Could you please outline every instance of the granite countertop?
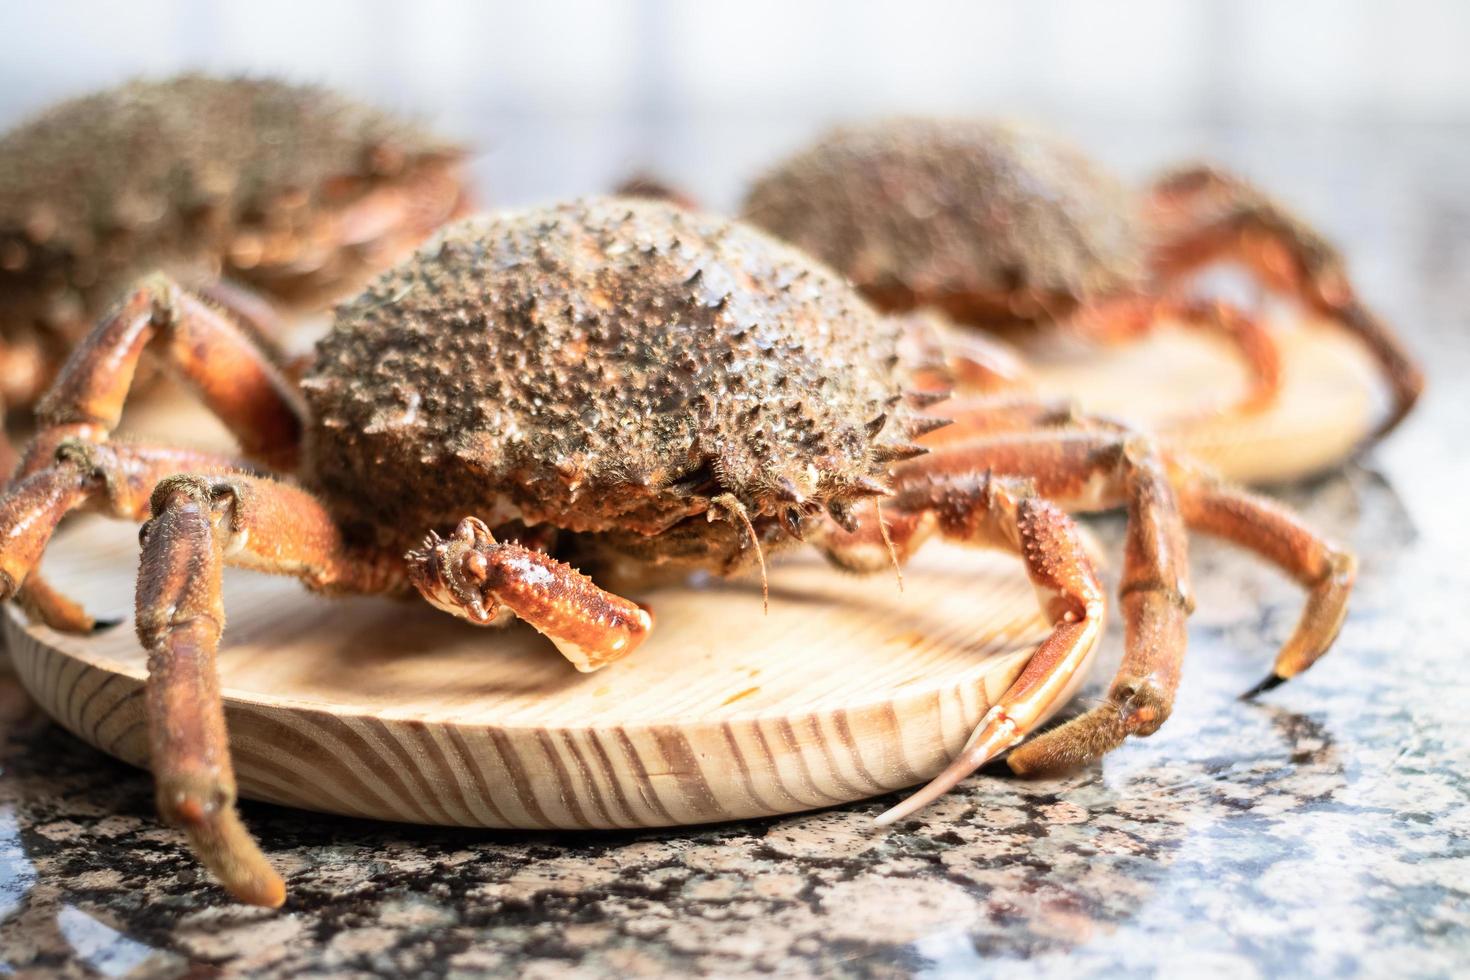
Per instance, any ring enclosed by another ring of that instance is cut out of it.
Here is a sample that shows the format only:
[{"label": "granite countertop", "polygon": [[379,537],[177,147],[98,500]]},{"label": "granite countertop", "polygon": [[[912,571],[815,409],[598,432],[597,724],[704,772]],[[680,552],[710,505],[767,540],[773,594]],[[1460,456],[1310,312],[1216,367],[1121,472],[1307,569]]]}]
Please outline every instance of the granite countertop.
[{"label": "granite countertop", "polygon": [[[1364,574],[1338,648],[1309,674],[1251,704],[1234,697],[1260,677],[1300,607],[1297,589],[1239,552],[1203,539],[1193,546],[1199,610],[1179,703],[1170,724],[1076,776],[1029,782],[988,773],[886,834],[869,825],[890,798],[800,816],[693,829],[591,834],[478,832],[381,825],[246,803],[245,818],[289,880],[290,902],[279,913],[237,906],[204,879],[176,834],[157,825],[148,777],[93,751],[33,714],[12,681],[0,687],[0,969],[86,975],[206,975],[264,970],[311,973],[598,975],[776,972],[783,974],[952,975],[1014,971],[1039,977],[1120,970],[1241,976],[1286,974],[1453,975],[1470,967],[1470,689],[1465,621],[1467,522],[1460,503],[1470,468],[1458,443],[1470,418],[1460,380],[1470,368],[1470,185],[1470,134],[1430,139],[1415,153],[1371,139],[1360,146],[1388,198],[1364,204],[1367,224],[1343,221],[1359,264],[1383,258],[1371,285],[1427,358],[1434,386],[1422,409],[1385,448],[1330,478],[1276,491],[1318,527],[1358,549]],[[1367,230],[1380,217],[1391,229],[1383,241]],[[1098,526],[1117,541],[1116,520]]]}]

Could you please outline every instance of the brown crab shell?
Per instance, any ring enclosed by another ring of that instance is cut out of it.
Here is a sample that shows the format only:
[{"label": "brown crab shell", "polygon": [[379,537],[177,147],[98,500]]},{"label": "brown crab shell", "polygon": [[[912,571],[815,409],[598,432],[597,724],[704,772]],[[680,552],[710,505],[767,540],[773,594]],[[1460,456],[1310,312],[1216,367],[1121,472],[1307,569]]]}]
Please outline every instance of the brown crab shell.
[{"label": "brown crab shell", "polygon": [[[73,341],[135,276],[162,268],[187,281],[206,281],[225,275],[279,298],[308,304],[352,288],[369,273],[417,242],[459,208],[464,194],[457,168],[464,151],[409,121],[353,102],[328,90],[267,79],[209,77],[191,74],[160,81],[138,81],[57,104],[0,137],[0,335],[9,340],[35,334]],[[343,223],[355,204],[383,189],[402,187],[412,203],[394,227]]]},{"label": "brown crab shell", "polygon": [[938,306],[962,322],[1009,321],[1063,313],[1083,298],[1125,290],[1141,281],[1144,269],[1143,246],[1132,193],[1075,147],[1039,130],[987,120],[902,118],[834,130],[771,169],[750,188],[741,217],[827,262],[850,279],[883,310]]},{"label": "brown crab shell", "polygon": [[826,267],[748,226],[654,201],[602,198],[467,219],[448,226],[415,254],[341,307],[303,384],[315,419],[309,441],[310,478],[339,511],[385,535],[411,540],[473,514],[493,526],[511,522],[621,539],[642,558],[692,558],[714,534],[737,543],[744,533],[706,519],[721,495],[732,494],[766,536],[782,509],[842,508],[873,494],[888,472],[884,447],[909,441],[920,423],[903,394],[896,329]]}]

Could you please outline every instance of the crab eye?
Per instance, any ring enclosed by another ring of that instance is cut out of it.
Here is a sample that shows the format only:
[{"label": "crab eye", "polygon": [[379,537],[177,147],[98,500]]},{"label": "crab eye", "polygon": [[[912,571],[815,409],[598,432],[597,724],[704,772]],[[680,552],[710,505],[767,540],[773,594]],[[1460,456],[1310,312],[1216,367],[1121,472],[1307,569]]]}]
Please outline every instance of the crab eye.
[{"label": "crab eye", "polygon": [[477,518],[470,517],[462,520],[456,528],[454,538],[462,542],[476,546],[493,543],[495,540],[487,525]]},{"label": "crab eye", "polygon": [[788,507],[780,512],[779,519],[783,527],[790,536],[797,540],[803,540],[804,534],[802,511],[795,507]]},{"label": "crab eye", "polygon": [[488,576],[488,562],[485,556],[477,551],[471,551],[464,554],[460,561],[460,571],[465,577],[477,582],[484,582]]}]

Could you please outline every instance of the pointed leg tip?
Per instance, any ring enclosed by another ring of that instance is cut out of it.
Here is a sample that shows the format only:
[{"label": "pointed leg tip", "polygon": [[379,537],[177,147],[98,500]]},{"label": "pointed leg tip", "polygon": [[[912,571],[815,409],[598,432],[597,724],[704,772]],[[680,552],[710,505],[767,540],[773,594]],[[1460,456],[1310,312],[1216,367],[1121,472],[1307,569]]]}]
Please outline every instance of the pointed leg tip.
[{"label": "pointed leg tip", "polygon": [[903,817],[899,811],[902,804],[901,804],[883,812],[873,819],[873,824],[875,828],[883,829],[891,826]]},{"label": "pointed leg tip", "polygon": [[260,900],[258,904],[268,908],[277,909],[283,907],[287,895],[285,885],[282,879],[277,877],[271,882],[264,884],[259,894]]},{"label": "pointed leg tip", "polygon": [[283,880],[273,872],[266,876],[252,877],[246,880],[231,884],[227,889],[241,902],[256,906],[273,909],[278,909],[284,905],[286,898],[286,888]]},{"label": "pointed leg tip", "polygon": [[94,619],[90,632],[95,635],[106,632],[122,624],[125,620],[119,616],[114,618],[102,618]]},{"label": "pointed leg tip", "polygon": [[1240,700],[1245,701],[1252,700],[1259,695],[1274,689],[1286,682],[1287,678],[1274,672],[1240,695]]}]

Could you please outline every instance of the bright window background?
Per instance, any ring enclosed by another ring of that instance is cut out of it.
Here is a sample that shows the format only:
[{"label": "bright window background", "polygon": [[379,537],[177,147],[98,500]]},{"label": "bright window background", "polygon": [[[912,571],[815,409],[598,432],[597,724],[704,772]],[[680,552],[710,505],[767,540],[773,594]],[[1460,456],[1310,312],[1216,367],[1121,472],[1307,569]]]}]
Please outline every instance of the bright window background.
[{"label": "bright window background", "polygon": [[1114,164],[1133,171],[1161,161],[1152,155],[1224,146],[1237,127],[1281,127],[1307,140],[1316,129],[1411,124],[1470,126],[1470,4],[1459,0],[1243,0],[1059,0],[1052,2],[925,0],[903,3],[755,0],[733,3],[656,0],[477,3],[460,0],[253,0],[245,2],[53,0],[7,4],[0,13],[0,124],[6,125],[54,99],[138,74],[163,74],[188,67],[269,72],[332,83],[368,99],[422,114],[482,147],[481,169],[504,202],[597,190],[635,166],[663,170],[717,203],[729,203],[750,171],[827,121],[895,111],[986,112],[1039,117],[1085,141]]}]

